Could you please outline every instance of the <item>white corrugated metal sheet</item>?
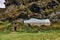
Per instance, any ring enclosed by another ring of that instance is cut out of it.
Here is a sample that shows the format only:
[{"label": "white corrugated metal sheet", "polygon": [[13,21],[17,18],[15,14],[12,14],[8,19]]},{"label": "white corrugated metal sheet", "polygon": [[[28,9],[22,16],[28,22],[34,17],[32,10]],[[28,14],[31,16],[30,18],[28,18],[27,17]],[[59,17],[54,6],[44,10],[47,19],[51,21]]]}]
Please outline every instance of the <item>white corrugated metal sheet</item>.
[{"label": "white corrugated metal sheet", "polygon": [[5,8],[5,4],[0,4],[0,8]]},{"label": "white corrugated metal sheet", "polygon": [[5,1],[6,0],[0,0],[0,8],[5,8],[5,3],[4,5]]},{"label": "white corrugated metal sheet", "polygon": [[43,24],[41,25],[45,24],[50,25],[51,23],[49,19],[43,19],[39,20],[41,19],[35,19],[33,18],[29,20],[24,20],[24,23],[28,23],[26,24],[31,23],[29,24],[33,23],[38,24]]},{"label": "white corrugated metal sheet", "polygon": [[6,0],[0,0],[0,2],[2,5],[5,1]]}]

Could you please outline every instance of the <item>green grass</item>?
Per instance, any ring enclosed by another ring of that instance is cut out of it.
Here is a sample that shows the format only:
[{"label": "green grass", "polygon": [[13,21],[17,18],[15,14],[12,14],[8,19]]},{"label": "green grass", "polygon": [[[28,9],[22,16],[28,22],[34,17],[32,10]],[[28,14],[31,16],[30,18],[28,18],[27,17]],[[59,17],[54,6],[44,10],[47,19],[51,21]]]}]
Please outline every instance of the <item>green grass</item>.
[{"label": "green grass", "polygon": [[[49,27],[53,27],[53,29],[47,30],[49,29],[43,30],[44,29],[41,30],[37,33],[31,32],[33,33],[21,32],[10,32],[9,30],[1,31],[0,34],[0,40],[60,40],[60,28],[59,30],[60,26],[60,22],[55,24],[54,24],[51,26]],[[11,24],[7,22],[4,23],[0,23],[0,27],[1,27],[4,26],[2,27],[6,27]],[[57,28],[58,26],[58,30],[54,28],[56,28]],[[3,26],[1,26],[1,25],[2,25]],[[26,29],[26,31],[27,31],[27,30]]]},{"label": "green grass", "polygon": [[0,34],[0,40],[60,40],[60,32],[46,32],[34,33],[20,33],[16,32],[12,32],[8,34]]}]

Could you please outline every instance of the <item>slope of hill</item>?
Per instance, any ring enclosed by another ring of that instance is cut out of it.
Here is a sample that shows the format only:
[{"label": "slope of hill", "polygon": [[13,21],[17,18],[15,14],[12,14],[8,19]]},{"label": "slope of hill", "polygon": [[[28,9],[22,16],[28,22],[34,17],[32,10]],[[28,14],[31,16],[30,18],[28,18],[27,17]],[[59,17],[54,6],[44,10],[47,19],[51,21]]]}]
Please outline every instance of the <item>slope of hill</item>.
[{"label": "slope of hill", "polygon": [[60,0],[52,0],[54,1],[50,0],[6,0],[5,5],[6,3],[6,9],[0,9],[0,20],[8,20],[12,19],[13,20],[21,18],[23,19],[36,18],[40,19],[49,18],[50,20],[53,19],[60,19],[60,15],[59,17],[60,13],[55,12],[60,9],[60,5],[58,1]]}]

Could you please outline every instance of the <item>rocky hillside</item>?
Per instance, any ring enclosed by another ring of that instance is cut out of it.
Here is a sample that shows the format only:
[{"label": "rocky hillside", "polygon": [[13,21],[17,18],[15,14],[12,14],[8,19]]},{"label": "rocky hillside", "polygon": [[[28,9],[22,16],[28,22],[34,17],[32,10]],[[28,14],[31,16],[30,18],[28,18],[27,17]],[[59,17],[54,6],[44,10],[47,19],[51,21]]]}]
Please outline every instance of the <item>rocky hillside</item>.
[{"label": "rocky hillside", "polygon": [[25,19],[35,18],[42,19],[49,18],[50,20],[55,19],[60,19],[60,1],[58,0],[6,0],[5,5],[6,3],[6,8],[4,9],[0,9],[0,20],[12,20],[10,19],[15,20],[20,18]]}]

